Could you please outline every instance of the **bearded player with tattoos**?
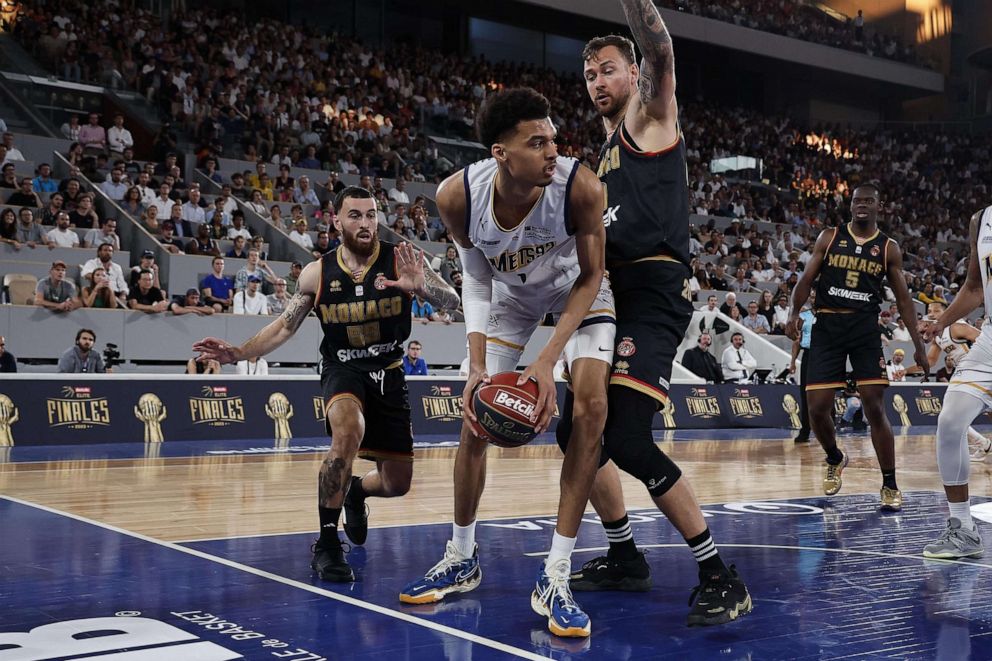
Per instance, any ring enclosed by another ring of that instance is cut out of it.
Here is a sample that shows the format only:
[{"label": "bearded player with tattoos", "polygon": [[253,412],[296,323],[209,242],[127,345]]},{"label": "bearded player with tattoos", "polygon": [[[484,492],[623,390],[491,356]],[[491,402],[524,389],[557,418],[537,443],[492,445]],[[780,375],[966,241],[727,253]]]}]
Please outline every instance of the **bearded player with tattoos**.
[{"label": "bearded player with tattoos", "polygon": [[[225,364],[262,356],[275,350],[295,334],[311,310],[315,312],[323,329],[321,375],[327,428],[333,443],[322,463],[318,480],[320,535],[313,547],[312,567],[322,580],[347,583],[356,579],[347,561],[336,529],[343,509],[345,514],[344,531],[354,544],[365,543],[368,525],[365,498],[402,496],[410,489],[413,456],[410,410],[402,362],[403,344],[411,332],[411,297],[419,295],[439,309],[456,309],[459,304],[458,294],[424,263],[423,253],[404,243],[399,246],[378,240],[376,204],[370,191],[354,186],[343,189],[335,199],[336,225],[343,243],[306,267],[299,277],[297,291],[281,316],[239,347],[210,336],[193,345],[201,361],[213,359]],[[352,475],[352,464],[356,456],[376,461],[376,469],[361,477]]]}]

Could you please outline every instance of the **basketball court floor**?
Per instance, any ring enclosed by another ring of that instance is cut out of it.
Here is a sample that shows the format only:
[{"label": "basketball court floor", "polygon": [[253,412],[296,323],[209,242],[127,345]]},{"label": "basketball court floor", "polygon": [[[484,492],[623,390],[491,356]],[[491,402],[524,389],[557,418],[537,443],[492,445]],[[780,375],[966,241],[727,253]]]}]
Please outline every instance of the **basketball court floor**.
[{"label": "basketball court floor", "polygon": [[[292,659],[484,660],[509,658],[602,659],[992,659],[992,558],[958,562],[924,561],[919,551],[942,530],[946,516],[933,454],[932,427],[897,436],[899,482],[907,499],[902,513],[882,514],[877,509],[880,478],[868,438],[842,437],[852,458],[839,496],[823,497],[820,486],[822,454],[817,444],[797,447],[783,430],[668,432],[658,438],[691,478],[723,556],[737,566],[753,594],[754,612],[721,628],[687,629],[688,595],[697,581],[694,561],[677,533],[652,506],[642,486],[627,477],[624,485],[635,537],[653,568],[654,586],[648,593],[579,593],[579,601],[592,618],[593,636],[585,640],[554,638],[529,607],[529,594],[554,526],[560,461],[558,448],[547,442],[513,450],[492,449],[478,535],[484,579],[479,589],[432,605],[405,607],[396,598],[401,587],[438,560],[451,530],[453,446],[418,449],[412,493],[401,499],[372,500],[369,541],[348,554],[358,579],[354,584],[323,583],[309,571],[309,546],[315,536],[316,473],[326,439],[295,439],[288,449],[252,442],[168,443],[148,448],[125,444],[53,449],[15,447],[0,462],[0,661],[54,659],[151,660]],[[992,535],[992,463],[973,465],[974,511],[988,543]],[[605,551],[606,537],[591,511],[581,529],[573,564],[578,565]],[[356,473],[371,466],[358,461]]]}]

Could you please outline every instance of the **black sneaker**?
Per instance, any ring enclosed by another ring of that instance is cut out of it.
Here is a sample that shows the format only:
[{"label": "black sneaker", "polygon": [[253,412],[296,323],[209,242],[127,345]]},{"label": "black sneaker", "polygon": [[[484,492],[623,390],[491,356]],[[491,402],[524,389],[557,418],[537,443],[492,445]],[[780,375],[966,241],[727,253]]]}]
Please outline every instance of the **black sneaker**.
[{"label": "black sneaker", "polygon": [[317,540],[311,547],[313,558],[310,566],[318,575],[320,579],[333,582],[353,582],[355,578],[354,574],[344,555],[344,550],[341,544],[333,544],[328,547],[322,546]]},{"label": "black sneaker", "polygon": [[364,499],[353,498],[355,483],[360,483],[362,478],[357,476],[351,476],[351,484],[343,504],[344,530],[349,540],[356,545],[363,545],[367,539],[368,529],[368,509]]},{"label": "black sneaker", "polygon": [[599,591],[610,590],[643,592],[649,590],[652,584],[650,568],[645,559],[643,552],[638,552],[634,559],[622,561],[605,556],[598,557],[585,563],[580,570],[570,575],[570,588],[574,591]]},{"label": "black sneaker", "polygon": [[794,443],[810,443],[810,436],[809,432],[803,432],[801,429],[800,432],[796,435],[794,439]]},{"label": "black sneaker", "polygon": [[731,565],[727,571],[708,575],[700,575],[700,584],[693,589],[689,602],[691,609],[687,619],[688,626],[707,626],[727,623],[736,619],[752,610],[752,601],[746,587],[737,572],[735,566]]}]

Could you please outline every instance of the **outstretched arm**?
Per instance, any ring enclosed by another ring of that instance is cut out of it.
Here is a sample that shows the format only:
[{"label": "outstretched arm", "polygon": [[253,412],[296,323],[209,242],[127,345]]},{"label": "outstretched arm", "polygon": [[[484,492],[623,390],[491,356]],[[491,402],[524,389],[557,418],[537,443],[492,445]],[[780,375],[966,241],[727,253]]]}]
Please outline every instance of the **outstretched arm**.
[{"label": "outstretched arm", "polygon": [[397,274],[397,280],[387,280],[383,283],[387,286],[398,287],[408,294],[421,296],[434,307],[440,310],[452,310],[457,309],[459,302],[458,293],[439,276],[426,262],[422,250],[415,250],[411,244],[405,242],[395,247],[395,259]]},{"label": "outstretched arm", "polygon": [[640,67],[638,82],[639,94],[636,100],[632,100],[634,110],[641,110],[648,116],[655,119],[674,117],[674,102],[676,85],[672,39],[658,10],[651,0],[620,0],[628,24],[643,58]]},{"label": "outstretched arm", "polygon": [[221,339],[211,337],[205,338],[193,345],[193,351],[199,352],[198,361],[216,360],[222,364],[228,364],[262,356],[272,352],[292,337],[302,324],[307,315],[314,307],[317,288],[320,277],[321,262],[315,262],[308,265],[300,275],[296,292],[281,315],[240,346],[234,346]]}]

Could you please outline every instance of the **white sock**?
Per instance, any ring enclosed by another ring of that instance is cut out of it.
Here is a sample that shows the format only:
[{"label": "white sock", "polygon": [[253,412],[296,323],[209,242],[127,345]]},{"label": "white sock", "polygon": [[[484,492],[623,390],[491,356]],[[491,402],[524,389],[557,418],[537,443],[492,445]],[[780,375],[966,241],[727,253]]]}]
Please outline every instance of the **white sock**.
[{"label": "white sock", "polygon": [[972,427],[969,427],[967,431],[968,440],[972,442],[977,443],[979,448],[983,450],[987,447],[989,442],[987,438]]},{"label": "white sock", "polygon": [[453,522],[452,542],[463,559],[471,558],[474,553],[476,520],[466,526],[461,526]]},{"label": "white sock", "polygon": [[956,518],[961,522],[962,528],[974,530],[975,526],[970,511],[970,500],[962,502],[948,502],[950,517]]},{"label": "white sock", "polygon": [[570,568],[570,557],[576,543],[576,537],[566,537],[561,535],[555,530],[553,537],[551,548],[547,559],[546,566],[550,566],[563,559],[569,561]]}]

